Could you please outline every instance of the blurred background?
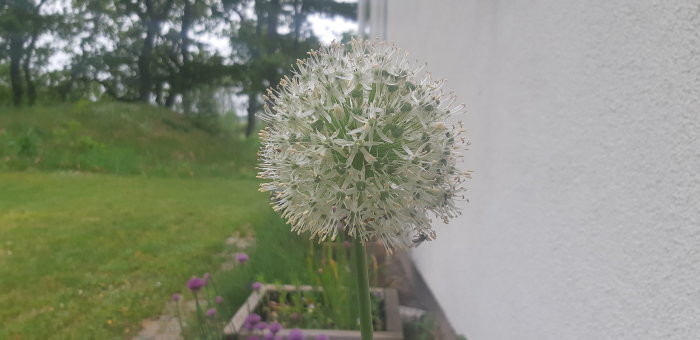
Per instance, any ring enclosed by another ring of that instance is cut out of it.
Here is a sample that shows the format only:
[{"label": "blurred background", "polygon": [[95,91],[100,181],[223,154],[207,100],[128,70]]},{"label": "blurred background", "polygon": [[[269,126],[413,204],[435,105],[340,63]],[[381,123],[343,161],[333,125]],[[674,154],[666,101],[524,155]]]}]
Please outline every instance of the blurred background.
[{"label": "blurred background", "polygon": [[[629,0],[574,2],[559,1],[419,0],[5,0],[0,3],[0,339],[38,339],[177,338],[171,309],[164,307],[172,293],[186,293],[185,281],[210,271],[226,289],[222,314],[228,318],[248,295],[250,282],[334,283],[343,281],[320,269],[319,246],[293,234],[267,204],[268,196],[257,192],[256,167],[257,133],[264,90],[289,73],[290,65],[312,48],[360,35],[393,41],[421,62],[468,106],[462,120],[472,143],[463,167],[474,172],[461,216],[449,225],[436,225],[437,239],[400,256],[403,274],[395,278],[396,265],[375,261],[373,284],[398,287],[404,311],[429,315],[404,324],[405,339],[456,339],[460,333],[472,340],[551,339],[696,339],[700,331],[700,149],[700,6],[696,0],[647,1]],[[237,266],[233,256],[242,251],[250,255],[250,266]]]},{"label": "blurred background", "polygon": [[254,113],[261,107],[261,93],[269,86],[275,84],[297,58],[304,58],[307,51],[330,41],[347,39],[356,29],[357,3],[344,1],[268,1],[148,0],[117,1],[11,0],[0,3],[0,30],[2,47],[0,81],[0,105],[18,107],[86,101],[105,101],[131,103],[147,103],[181,112],[205,127],[215,115],[248,116],[247,137],[254,131]]}]

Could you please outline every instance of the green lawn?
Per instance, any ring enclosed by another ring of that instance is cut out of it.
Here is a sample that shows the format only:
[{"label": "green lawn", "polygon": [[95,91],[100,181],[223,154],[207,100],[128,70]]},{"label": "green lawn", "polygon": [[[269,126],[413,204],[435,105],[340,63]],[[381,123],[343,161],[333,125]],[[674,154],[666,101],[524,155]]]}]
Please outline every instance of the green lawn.
[{"label": "green lawn", "polygon": [[102,339],[133,333],[140,320],[157,314],[171,293],[181,291],[185,281],[193,274],[201,275],[216,268],[215,254],[223,249],[226,237],[246,224],[259,228],[270,222],[270,213],[264,196],[256,192],[257,183],[249,180],[150,178],[71,173],[0,173],[0,316],[0,338],[85,338]]},{"label": "green lawn", "polygon": [[[128,339],[139,332],[142,320],[158,316],[173,292],[186,293],[186,281],[193,275],[213,274],[227,303],[221,307],[222,314],[231,314],[250,292],[250,283],[254,280],[293,282],[306,279],[306,252],[309,242],[293,234],[269,206],[267,195],[257,191],[259,181],[254,179],[256,139],[244,140],[237,134],[235,121],[224,122],[216,134],[200,129],[196,122],[176,113],[147,105],[108,103],[81,103],[17,110],[0,107],[0,339]],[[224,251],[236,251],[224,243],[236,231],[255,237],[255,246],[247,250],[251,258],[249,265],[223,273],[217,273],[223,260],[220,255]]]},{"label": "green lawn", "polygon": [[212,133],[201,129],[197,121],[165,109],[141,104],[107,103],[79,103],[17,109],[0,107],[0,171],[22,171],[34,169],[48,171],[61,170],[132,175],[195,177],[254,177],[256,160],[257,139],[243,139],[238,131],[241,127],[235,119],[221,119],[219,131]]}]

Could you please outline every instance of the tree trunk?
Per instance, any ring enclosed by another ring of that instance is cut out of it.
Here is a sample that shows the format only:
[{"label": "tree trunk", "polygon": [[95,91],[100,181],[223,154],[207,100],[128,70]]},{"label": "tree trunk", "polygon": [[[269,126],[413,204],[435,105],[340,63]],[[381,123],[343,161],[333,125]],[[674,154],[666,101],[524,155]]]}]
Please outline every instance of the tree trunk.
[{"label": "tree trunk", "polygon": [[36,85],[32,79],[31,70],[31,60],[35,47],[36,41],[38,37],[38,31],[35,30],[32,34],[30,43],[26,49],[23,64],[23,71],[25,80],[25,84],[27,89],[28,105],[33,106],[36,101]]},{"label": "tree trunk", "polygon": [[13,93],[13,104],[16,106],[21,106],[22,102],[23,90],[22,85],[20,65],[23,52],[23,40],[18,37],[12,37],[10,40],[10,73],[11,85]]},{"label": "tree trunk", "polygon": [[145,102],[149,102],[150,98],[152,82],[151,75],[151,65],[152,53],[156,36],[159,26],[158,22],[150,18],[147,24],[147,33],[141,51],[138,62],[138,67],[140,79],[139,97],[139,101]]},{"label": "tree trunk", "polygon": [[268,38],[275,42],[278,36],[278,27],[280,8],[280,0],[270,0],[267,16],[267,34]]},{"label": "tree trunk", "polygon": [[257,93],[255,92],[248,93],[249,101],[247,111],[247,120],[246,133],[246,137],[250,137],[254,131],[255,125],[255,116],[257,109],[258,105],[257,100]]},{"label": "tree trunk", "polygon": [[154,89],[156,97],[155,100],[157,105],[162,106],[164,105],[163,100],[163,82],[159,81],[155,84],[155,89]]},{"label": "tree trunk", "polygon": [[189,47],[190,45],[189,32],[191,25],[192,17],[192,12],[191,5],[189,0],[185,0],[180,35],[181,42],[180,47],[180,51],[182,59],[182,65],[179,82],[180,82],[180,89],[182,94],[183,110],[185,114],[191,113],[191,104],[188,93],[191,87],[191,80],[189,56]]},{"label": "tree trunk", "polygon": [[303,21],[303,9],[304,3],[300,0],[294,0],[293,26],[294,40],[294,44],[295,52],[298,48],[301,38],[301,28]]},{"label": "tree trunk", "polygon": [[177,96],[177,92],[175,91],[171,88],[166,98],[164,106],[168,108],[173,109],[173,106],[175,102],[175,100]]}]

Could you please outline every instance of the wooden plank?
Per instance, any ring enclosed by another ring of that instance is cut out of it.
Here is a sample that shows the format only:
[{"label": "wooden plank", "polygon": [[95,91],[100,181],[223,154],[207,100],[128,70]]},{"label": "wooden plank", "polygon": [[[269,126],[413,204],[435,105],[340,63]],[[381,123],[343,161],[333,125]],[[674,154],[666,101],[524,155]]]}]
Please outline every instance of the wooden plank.
[{"label": "wooden plank", "polygon": [[[266,284],[257,292],[252,293],[226,326],[224,330],[224,335],[226,339],[245,339],[251,335],[262,335],[259,331],[251,332],[243,329],[246,317],[259,306],[265,295],[271,292],[282,290],[293,292],[296,291],[306,292],[323,290],[319,287],[286,285],[276,285]],[[399,312],[398,292],[392,288],[381,288],[371,287],[370,291],[384,299],[385,303],[385,317],[387,325],[387,331],[378,331],[374,332],[374,339],[379,340],[399,340],[403,339],[403,332]],[[304,336],[304,340],[315,340],[316,336],[321,335],[326,335],[332,340],[361,340],[361,335],[359,331],[345,330],[321,329],[302,329]],[[287,329],[283,329],[277,334],[283,336],[288,335],[291,330]]]},{"label": "wooden plank", "polygon": [[387,288],[384,290],[385,314],[387,331],[398,332],[402,332],[403,330],[400,318],[399,309],[399,302],[397,290],[393,288]]}]

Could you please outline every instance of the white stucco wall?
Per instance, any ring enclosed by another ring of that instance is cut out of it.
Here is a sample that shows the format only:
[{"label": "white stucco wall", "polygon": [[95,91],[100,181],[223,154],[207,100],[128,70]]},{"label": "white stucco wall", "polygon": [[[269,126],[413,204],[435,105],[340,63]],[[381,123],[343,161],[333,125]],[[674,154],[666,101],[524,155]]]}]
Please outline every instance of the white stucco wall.
[{"label": "white stucco wall", "polygon": [[572,339],[700,339],[700,3],[696,1],[602,1],[388,0],[388,38],[424,61],[435,76],[445,78],[470,109],[465,119],[472,142],[466,166],[475,171],[463,217],[446,226],[438,225],[438,240],[416,250],[412,256],[457,330],[471,340]]}]

